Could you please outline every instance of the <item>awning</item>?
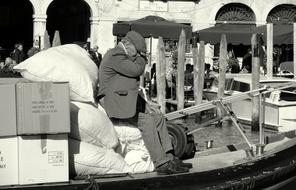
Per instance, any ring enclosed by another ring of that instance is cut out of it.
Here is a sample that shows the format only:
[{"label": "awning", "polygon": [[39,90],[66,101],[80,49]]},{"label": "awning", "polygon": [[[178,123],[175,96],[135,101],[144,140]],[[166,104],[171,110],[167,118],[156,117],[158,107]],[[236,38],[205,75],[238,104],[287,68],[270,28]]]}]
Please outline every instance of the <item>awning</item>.
[{"label": "awning", "polygon": [[[194,32],[198,36],[200,41],[205,41],[206,43],[215,44],[220,43],[222,33],[226,35],[227,44],[228,43],[235,45],[243,44],[246,45],[251,45],[251,38],[253,33],[263,33],[263,41],[266,42],[267,29],[266,25],[256,27],[254,24],[219,24],[215,26]],[[293,25],[274,25],[274,44],[280,45],[283,44],[293,44]]]},{"label": "awning", "polygon": [[179,39],[181,32],[182,29],[184,29],[185,33],[187,39],[190,39],[192,35],[192,27],[188,25],[178,23],[166,20],[164,18],[156,16],[148,16],[137,20],[131,21],[122,22],[113,24],[113,35],[118,36],[125,36],[125,35],[128,31],[133,30],[141,34],[145,38],[149,37],[153,37],[157,38],[161,36],[165,39]]},{"label": "awning", "polygon": [[[274,24],[273,27],[273,36],[274,36],[273,40],[275,45],[288,44],[293,44],[293,25],[291,24]],[[264,26],[259,26],[256,28],[256,32],[258,33],[262,33],[263,35],[263,39],[266,43],[267,29],[267,25],[262,25]]]},{"label": "awning", "polygon": [[251,24],[219,24],[215,26],[194,32],[198,35],[200,41],[204,41],[206,43],[215,44],[220,43],[222,34],[225,34],[226,36],[227,43],[230,43],[234,45],[242,44],[249,45],[251,44],[251,38],[252,34],[256,27],[255,25]]}]

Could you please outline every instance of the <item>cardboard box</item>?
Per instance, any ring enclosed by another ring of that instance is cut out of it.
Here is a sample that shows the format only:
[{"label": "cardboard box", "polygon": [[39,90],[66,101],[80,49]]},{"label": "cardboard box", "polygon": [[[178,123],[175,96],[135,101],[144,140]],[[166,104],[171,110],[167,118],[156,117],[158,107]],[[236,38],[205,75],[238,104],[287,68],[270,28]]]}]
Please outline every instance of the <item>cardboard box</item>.
[{"label": "cardboard box", "polygon": [[0,140],[0,186],[10,185],[14,185],[18,184],[18,140],[16,136],[14,137],[1,137]]},{"label": "cardboard box", "polygon": [[70,133],[70,111],[69,88],[68,83],[37,82],[33,83],[16,83],[17,115],[17,131],[18,135],[29,134],[47,134],[66,133]]},{"label": "cardboard box", "polygon": [[15,91],[15,86],[10,84],[0,84],[0,119],[1,123],[0,132],[0,137],[7,136],[16,136],[16,110]]},{"label": "cardboard box", "polygon": [[18,136],[19,156],[18,162],[19,168],[19,185],[30,184],[46,183],[59,182],[65,182],[69,180],[69,173],[68,150],[68,134],[58,134],[56,135],[42,135],[22,136]]}]

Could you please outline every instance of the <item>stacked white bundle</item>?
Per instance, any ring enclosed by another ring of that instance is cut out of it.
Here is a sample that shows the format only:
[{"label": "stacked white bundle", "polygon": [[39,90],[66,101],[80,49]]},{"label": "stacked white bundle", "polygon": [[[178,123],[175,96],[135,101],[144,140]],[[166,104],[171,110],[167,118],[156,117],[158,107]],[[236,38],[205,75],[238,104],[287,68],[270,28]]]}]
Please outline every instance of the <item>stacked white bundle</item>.
[{"label": "stacked white bundle", "polygon": [[98,68],[84,49],[74,44],[69,44],[48,49],[35,55],[21,63],[14,68],[19,71],[24,78],[33,81],[49,81],[60,82],[65,81],[69,82],[70,90],[70,119],[71,130],[69,143],[70,155],[70,173],[78,175],[97,175],[111,173],[126,173],[131,171],[129,167],[121,155],[115,153],[113,149],[118,145],[118,138],[113,125],[102,108],[100,109],[94,106],[94,96],[98,78]]},{"label": "stacked white bundle", "polygon": [[128,164],[131,168],[133,173],[139,173],[152,172],[154,169],[154,165],[150,157],[150,155],[144,143],[140,130],[134,126],[127,123],[121,123],[115,126],[115,128],[119,139],[120,145],[116,151],[121,154],[124,158],[124,159]]},{"label": "stacked white bundle", "polygon": [[69,44],[61,46],[55,47],[42,51],[27,59],[14,67],[15,70],[20,72],[23,77],[27,79],[32,81],[36,81],[69,82],[70,90],[70,99],[76,101],[90,102],[94,102],[94,91],[95,91],[98,79],[98,69],[95,63],[91,59],[86,51],[82,48],[77,45],[73,44]]}]

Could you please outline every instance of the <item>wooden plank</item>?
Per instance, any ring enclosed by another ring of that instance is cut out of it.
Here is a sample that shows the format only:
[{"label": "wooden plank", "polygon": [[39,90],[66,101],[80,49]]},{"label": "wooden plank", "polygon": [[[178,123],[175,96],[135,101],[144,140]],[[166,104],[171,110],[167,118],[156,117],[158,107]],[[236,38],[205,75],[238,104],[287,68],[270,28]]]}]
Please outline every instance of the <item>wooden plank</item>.
[{"label": "wooden plank", "polygon": [[[165,114],[165,116],[167,120],[171,120],[183,117],[187,115],[195,114],[195,113],[207,110],[214,108],[216,108],[216,106],[215,104],[216,100],[215,100],[204,103],[180,110],[179,110]],[[240,101],[245,99],[249,99],[252,94],[262,91],[267,89],[265,87],[252,91],[250,91],[222,98],[222,102],[225,104],[234,103],[232,102]]]},{"label": "wooden plank", "polygon": [[162,37],[159,37],[158,42],[158,47],[157,45],[158,53],[158,60],[156,66],[156,75],[157,93],[157,102],[160,106],[160,109],[162,113],[165,113],[166,105],[166,100],[165,95],[166,97],[166,92],[165,87],[166,89],[165,82],[165,69],[166,63],[165,50],[163,41]]},{"label": "wooden plank", "polygon": [[[260,77],[260,65],[259,48],[261,48],[261,44],[259,44],[259,34],[253,34],[252,37],[251,41],[252,45],[252,90],[258,89],[260,86],[260,81],[259,83]],[[259,96],[254,96],[252,99],[252,131],[259,131],[260,113],[260,101]]]},{"label": "wooden plank", "polygon": [[177,109],[180,110],[184,108],[184,72],[185,56],[185,52],[186,38],[184,30],[182,29],[179,40],[178,45],[178,57],[177,76],[177,84],[176,93],[178,105],[177,103]]},{"label": "wooden plank", "polygon": [[267,78],[270,79],[272,78],[273,74],[273,23],[268,23],[267,26],[267,50],[266,48],[267,54],[267,64],[266,62],[267,70]]}]

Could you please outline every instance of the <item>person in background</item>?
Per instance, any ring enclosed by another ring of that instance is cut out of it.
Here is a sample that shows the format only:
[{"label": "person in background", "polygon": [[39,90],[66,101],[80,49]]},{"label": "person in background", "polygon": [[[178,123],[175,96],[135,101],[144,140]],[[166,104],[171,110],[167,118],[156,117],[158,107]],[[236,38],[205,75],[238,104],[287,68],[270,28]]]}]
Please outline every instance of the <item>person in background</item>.
[{"label": "person in background", "polygon": [[31,57],[37,53],[40,52],[39,44],[39,40],[35,40],[33,44],[33,47],[30,48],[27,53],[28,58]]},{"label": "person in background", "polygon": [[226,68],[226,72],[237,73],[241,72],[240,71],[240,66],[237,59],[236,59],[232,50],[229,50],[227,56],[228,54],[228,59],[227,63],[228,63]]},{"label": "person in background", "polygon": [[185,81],[183,82],[185,82],[185,86],[193,86],[193,65],[189,64],[186,64],[184,74]]},{"label": "person in background", "polygon": [[19,64],[19,63],[25,60],[25,54],[23,50],[23,45],[20,43],[19,43],[15,45],[15,48],[11,54],[11,58],[17,63],[15,64]]},{"label": "person in background", "polygon": [[252,71],[252,50],[250,49],[249,48],[247,52],[243,57],[242,66],[241,70],[244,72],[245,71],[249,73],[253,72]]},{"label": "person in background", "polygon": [[99,68],[102,58],[102,56],[98,51],[99,47],[96,45],[89,51],[89,55],[90,54],[92,59],[96,64],[98,67]]},{"label": "person in background", "polygon": [[166,72],[166,80],[168,88],[167,95],[169,96],[166,98],[170,98],[174,100],[176,99],[176,86],[177,70],[177,61],[176,63],[175,61],[171,63],[171,65]]},{"label": "person in background", "polygon": [[151,69],[151,73],[150,88],[150,96],[152,97],[156,97],[157,93],[156,78],[156,63],[153,63]]},{"label": "person in background", "polygon": [[108,116],[115,125],[123,122],[127,122],[138,127],[142,134],[144,142],[148,150],[155,167],[158,174],[172,174],[188,172],[191,166],[174,157],[172,143],[167,130],[165,118],[156,107],[152,107],[145,99],[139,88],[139,77],[143,74],[147,60],[145,55],[146,49],[145,39],[138,33],[134,31],[129,31],[126,35],[116,47],[108,51],[104,56],[99,69],[99,84],[98,99],[102,104]]}]

